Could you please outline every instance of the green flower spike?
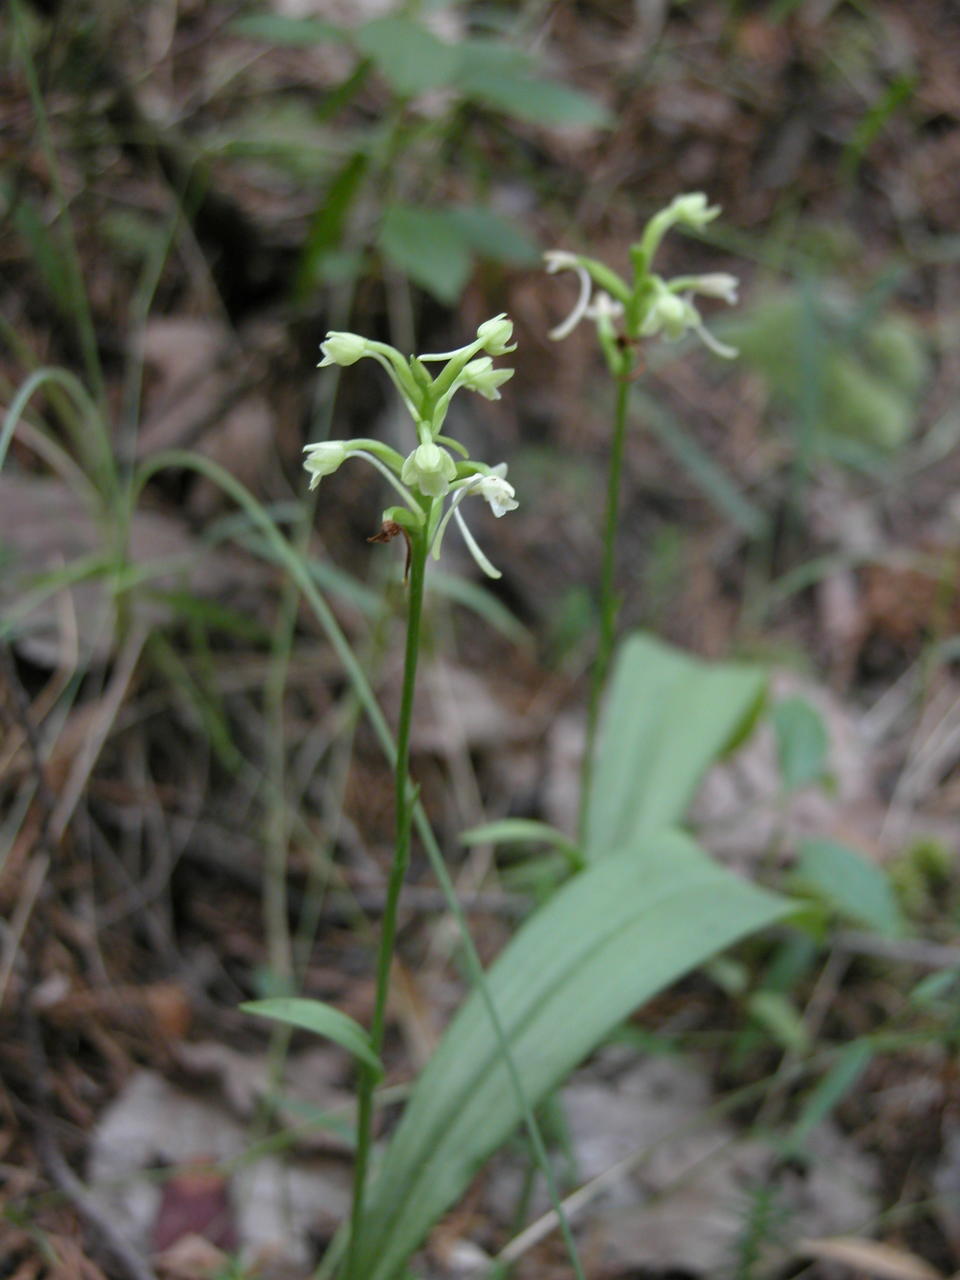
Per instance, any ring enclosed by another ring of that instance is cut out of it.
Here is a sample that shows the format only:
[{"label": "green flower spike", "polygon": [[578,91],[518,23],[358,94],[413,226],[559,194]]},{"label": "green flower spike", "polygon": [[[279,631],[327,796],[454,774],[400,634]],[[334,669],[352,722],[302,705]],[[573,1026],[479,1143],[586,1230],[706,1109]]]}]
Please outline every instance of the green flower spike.
[{"label": "green flower spike", "polygon": [[678,196],[649,221],[640,239],[630,250],[634,270],[632,287],[600,261],[556,249],[544,254],[548,273],[571,270],[579,277],[579,294],[571,314],[548,334],[554,341],[567,337],[584,318],[596,322],[598,337],[612,371],[619,376],[629,374],[632,360],[629,348],[641,338],[658,335],[675,342],[691,331],[716,355],[733,359],[737,350],[719,341],[707,330],[692,299],[694,295],[719,299],[732,306],[737,300],[737,278],[725,273],[711,273],[665,280],[651,271],[651,264],[666,232],[676,225],[700,232],[721,213],[718,206],[710,206],[703,192]]}]

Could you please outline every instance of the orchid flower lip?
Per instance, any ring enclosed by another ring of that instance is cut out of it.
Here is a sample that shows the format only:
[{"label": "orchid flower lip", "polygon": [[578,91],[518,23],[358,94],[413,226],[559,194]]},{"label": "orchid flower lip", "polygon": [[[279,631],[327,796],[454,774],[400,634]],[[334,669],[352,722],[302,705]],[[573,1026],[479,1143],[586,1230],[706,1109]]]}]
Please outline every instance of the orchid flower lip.
[{"label": "orchid flower lip", "polygon": [[718,356],[725,359],[735,359],[739,354],[738,349],[720,341],[703,325],[698,316],[696,321],[690,324],[690,328],[711,351]]},{"label": "orchid flower lip", "polygon": [[458,506],[452,508],[452,513],[460,529],[466,545],[478,567],[488,576],[495,579],[502,577],[502,573],[493,565],[481,550],[465,522]]},{"label": "orchid flower lip", "polygon": [[573,270],[578,276],[580,292],[573,309],[567,318],[548,332],[548,337],[552,340],[561,340],[569,335],[587,314],[592,292],[592,280],[587,270],[579,261],[576,255],[562,250],[551,250],[543,254],[547,264],[546,270],[551,274],[564,270]]}]

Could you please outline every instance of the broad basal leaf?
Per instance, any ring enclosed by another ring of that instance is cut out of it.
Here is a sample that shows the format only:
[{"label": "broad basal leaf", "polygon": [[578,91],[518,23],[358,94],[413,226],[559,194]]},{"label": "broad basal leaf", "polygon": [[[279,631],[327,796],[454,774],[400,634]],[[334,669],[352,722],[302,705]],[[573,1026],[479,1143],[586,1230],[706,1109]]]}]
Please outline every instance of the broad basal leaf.
[{"label": "broad basal leaf", "polygon": [[644,834],[680,823],[706,768],[738,741],[758,711],[766,684],[762,670],[738,664],[709,664],[646,635],[634,634],[621,645],[607,697],[589,803],[585,854],[589,861]]},{"label": "broad basal leaf", "polygon": [[[722,948],[790,911],[787,900],[753,887],[715,865],[688,837],[678,832],[662,832],[630,842],[576,876],[522,927],[490,971],[488,983],[529,1102],[535,1105],[638,1005]],[[419,1081],[369,1195],[361,1236],[359,1273],[367,1280],[392,1280],[438,1218],[460,1197],[483,1162],[517,1128],[520,1113],[483,999],[474,991],[458,1014]]]}]

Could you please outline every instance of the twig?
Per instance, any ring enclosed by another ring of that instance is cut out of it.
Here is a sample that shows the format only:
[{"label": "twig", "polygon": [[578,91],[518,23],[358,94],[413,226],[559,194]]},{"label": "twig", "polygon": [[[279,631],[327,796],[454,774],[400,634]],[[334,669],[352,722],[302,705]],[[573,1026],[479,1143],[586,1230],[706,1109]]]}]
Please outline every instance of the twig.
[{"label": "twig", "polygon": [[920,939],[893,939],[855,931],[845,931],[837,934],[833,940],[834,947],[852,954],[864,955],[933,970],[940,969],[960,968],[960,947],[930,942]]}]

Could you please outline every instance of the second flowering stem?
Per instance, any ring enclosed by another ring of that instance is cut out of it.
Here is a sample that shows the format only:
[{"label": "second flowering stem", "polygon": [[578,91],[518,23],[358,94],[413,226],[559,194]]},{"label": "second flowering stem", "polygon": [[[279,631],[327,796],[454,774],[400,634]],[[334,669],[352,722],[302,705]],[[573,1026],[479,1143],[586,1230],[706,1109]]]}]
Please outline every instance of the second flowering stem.
[{"label": "second flowering stem", "polygon": [[601,699],[615,643],[619,601],[615,585],[617,535],[630,384],[625,374],[616,379],[616,395],[613,436],[611,444],[603,534],[603,544],[600,591],[598,604],[599,628],[597,651],[591,675],[587,723],[587,732],[580,794],[580,838],[585,840]]}]

